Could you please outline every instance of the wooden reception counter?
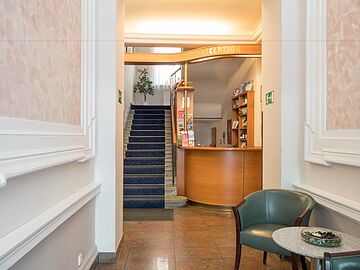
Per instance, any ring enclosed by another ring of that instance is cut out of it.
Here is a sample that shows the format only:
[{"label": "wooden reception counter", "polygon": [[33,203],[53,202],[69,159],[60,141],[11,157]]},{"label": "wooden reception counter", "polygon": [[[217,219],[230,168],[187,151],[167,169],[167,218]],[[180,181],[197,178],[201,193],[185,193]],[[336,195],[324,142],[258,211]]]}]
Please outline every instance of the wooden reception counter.
[{"label": "wooden reception counter", "polygon": [[177,178],[176,176],[178,194],[187,196],[189,200],[194,202],[212,205],[227,206],[236,206],[247,195],[251,193],[262,189],[262,149],[257,147],[241,148],[224,148],[202,147],[177,147]]}]

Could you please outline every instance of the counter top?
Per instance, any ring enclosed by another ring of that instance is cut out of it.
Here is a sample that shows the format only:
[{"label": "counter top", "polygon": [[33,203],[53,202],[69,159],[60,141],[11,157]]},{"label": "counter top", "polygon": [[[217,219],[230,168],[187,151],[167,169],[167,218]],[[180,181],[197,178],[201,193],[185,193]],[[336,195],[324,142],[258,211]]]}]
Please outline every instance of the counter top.
[{"label": "counter top", "polygon": [[249,147],[245,148],[237,147],[227,147],[229,148],[223,147],[185,147],[179,146],[178,149],[189,150],[195,150],[212,151],[260,151],[263,149],[260,147]]}]

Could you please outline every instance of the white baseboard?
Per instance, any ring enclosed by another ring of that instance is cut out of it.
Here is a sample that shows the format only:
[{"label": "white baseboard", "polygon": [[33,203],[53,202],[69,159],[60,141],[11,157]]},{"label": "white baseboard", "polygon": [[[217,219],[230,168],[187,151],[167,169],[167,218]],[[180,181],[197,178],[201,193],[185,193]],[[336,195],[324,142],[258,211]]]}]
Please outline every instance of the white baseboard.
[{"label": "white baseboard", "polygon": [[292,186],[297,190],[307,193],[313,197],[317,203],[330,209],[338,213],[343,216],[348,218],[360,224],[360,202],[352,200],[323,190],[303,183],[297,183]]},{"label": "white baseboard", "polygon": [[66,221],[86,204],[97,196],[101,189],[101,183],[96,182],[92,182],[78,191],[55,205],[23,225],[1,238],[0,239],[0,269],[8,269],[18,261],[31,250]]},{"label": "white baseboard", "polygon": [[83,262],[79,268],[78,270],[87,270],[91,269],[92,266],[98,254],[98,253],[96,245],[95,244],[92,248],[84,258]]}]

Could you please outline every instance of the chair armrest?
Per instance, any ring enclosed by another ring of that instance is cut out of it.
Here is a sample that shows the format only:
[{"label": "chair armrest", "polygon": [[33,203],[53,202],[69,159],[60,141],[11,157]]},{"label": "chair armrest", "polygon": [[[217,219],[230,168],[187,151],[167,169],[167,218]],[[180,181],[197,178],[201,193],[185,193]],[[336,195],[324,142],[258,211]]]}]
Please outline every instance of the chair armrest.
[{"label": "chair armrest", "polygon": [[311,212],[313,208],[312,206],[308,206],[303,212],[302,214],[297,217],[295,221],[293,226],[301,226],[301,224],[305,216]]},{"label": "chair armrest", "polygon": [[[244,200],[237,205],[238,206],[232,207],[232,208],[234,215],[235,220],[236,240],[236,252],[237,256],[241,253],[240,240],[240,233],[242,228],[241,227],[241,218],[239,213],[239,209],[245,202],[245,198]],[[240,258],[236,260],[240,260]]]},{"label": "chair armrest", "polygon": [[239,212],[239,208],[245,203],[245,199],[242,201],[237,205],[233,207],[232,208],[234,214],[236,226],[236,230],[239,230],[240,233],[241,227],[241,220]]},{"label": "chair armrest", "polygon": [[237,205],[232,207],[233,211],[235,210],[233,209],[238,209],[241,205],[245,203],[246,200],[244,199]]}]

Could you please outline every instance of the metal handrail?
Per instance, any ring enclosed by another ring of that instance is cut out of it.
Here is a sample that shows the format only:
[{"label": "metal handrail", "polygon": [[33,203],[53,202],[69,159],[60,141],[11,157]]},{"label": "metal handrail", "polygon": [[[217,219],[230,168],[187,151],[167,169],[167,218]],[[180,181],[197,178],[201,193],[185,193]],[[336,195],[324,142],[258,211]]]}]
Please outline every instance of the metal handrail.
[{"label": "metal handrail", "polygon": [[171,119],[171,128],[172,148],[172,182],[173,186],[175,186],[176,172],[176,166],[177,136],[177,130],[176,119],[175,115],[176,111],[175,96],[175,92],[172,87],[177,81],[176,82],[177,77],[176,75],[180,70],[181,72],[181,67],[175,71],[170,77],[170,83],[171,87],[170,88],[170,99]]}]

